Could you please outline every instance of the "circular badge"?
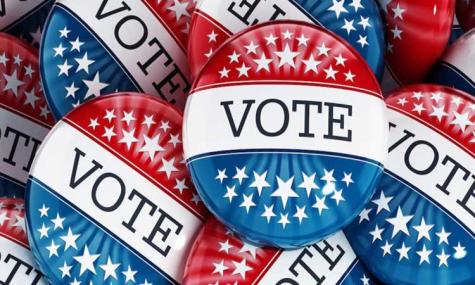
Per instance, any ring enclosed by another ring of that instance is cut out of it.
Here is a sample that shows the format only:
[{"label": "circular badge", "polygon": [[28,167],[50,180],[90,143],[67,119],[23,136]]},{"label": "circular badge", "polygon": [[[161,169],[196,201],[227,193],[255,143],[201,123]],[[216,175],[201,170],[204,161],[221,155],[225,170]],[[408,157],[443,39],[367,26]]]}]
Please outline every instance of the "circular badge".
[{"label": "circular badge", "polygon": [[475,100],[467,94],[450,88],[433,85],[415,85],[400,90],[387,99],[390,126],[389,145],[389,156],[384,175],[373,199],[361,213],[359,217],[346,229],[346,233],[354,250],[372,273],[385,284],[475,284],[475,274],[472,267],[475,261],[475,174],[474,170],[475,138]]},{"label": "circular badge", "polygon": [[387,23],[386,34],[387,39],[386,68],[383,78],[382,86],[385,92],[389,92],[403,85],[420,82],[425,78],[433,66],[443,54],[447,46],[453,22],[453,18],[455,7],[455,0],[444,0],[435,2],[428,0],[417,1],[405,0],[379,0],[385,14]]},{"label": "circular badge", "polygon": [[367,285],[374,284],[360,263],[342,231],[318,243],[305,248],[291,251],[280,250],[268,247],[259,247],[245,242],[228,230],[216,220],[212,219],[206,223],[196,240],[187,261],[183,283],[185,285],[218,284],[275,284],[279,285],[290,284],[316,284]]},{"label": "circular badge", "polygon": [[2,0],[0,3],[0,31],[8,33],[24,40],[38,47],[40,43],[43,29],[44,29],[44,24],[55,0]]},{"label": "circular badge", "polygon": [[37,268],[33,255],[29,248],[26,230],[25,216],[24,201],[19,199],[0,198],[0,247],[1,251],[0,260],[1,264],[0,277],[1,284],[20,284],[43,285],[48,284],[41,273]]},{"label": "circular badge", "polygon": [[[39,152],[30,176],[27,193],[28,205],[27,212],[31,243],[41,269],[53,284],[110,284],[135,282],[139,284],[180,284],[186,257],[192,240],[202,224],[206,211],[191,183],[183,157],[181,137],[182,114],[166,102],[143,94],[132,94],[120,93],[91,101],[65,116],[53,129]],[[42,213],[43,208],[50,208],[49,216]],[[45,226],[50,228],[48,234],[41,233]]]},{"label": "circular badge", "polygon": [[[233,35],[252,25],[263,22],[286,19],[291,20],[299,20],[325,27],[349,42],[365,59],[378,78],[382,76],[384,65],[384,26],[376,2],[372,0],[360,0],[356,1],[344,0],[337,1],[327,0],[320,1],[306,0],[268,0],[264,1],[234,0],[202,0],[202,2],[194,13],[192,20],[188,53],[192,75],[196,77],[211,55],[228,39]],[[306,43],[304,38],[301,43]]]},{"label": "circular badge", "polygon": [[347,44],[321,28],[301,22],[287,21],[265,23],[238,35],[219,50],[197,79],[188,101],[185,117],[184,136],[185,154],[194,182],[206,205],[229,227],[255,242],[282,247],[297,247],[312,244],[330,234],[335,233],[354,218],[373,194],[382,170],[382,164],[387,152],[386,143],[387,124],[384,104],[377,80],[362,58]]},{"label": "circular badge", "polygon": [[432,72],[429,81],[447,86],[456,88],[469,93],[475,96],[475,67],[473,63],[475,59],[475,29],[464,35],[451,46],[441,60],[436,66]]},{"label": "circular badge", "polygon": [[10,196],[23,197],[24,189],[34,157],[43,139],[54,122],[42,92],[39,73],[37,52],[24,43],[10,35],[0,34],[0,165],[0,196]]},{"label": "circular badge", "polygon": [[460,24],[464,30],[464,31],[468,31],[475,27],[475,1],[471,0],[457,0],[456,11],[457,18],[459,19]]},{"label": "circular badge", "polygon": [[193,0],[139,1],[134,0],[118,1],[92,1],[87,5],[75,0],[57,0],[54,6],[45,31],[41,53],[42,75],[46,96],[56,118],[60,118],[76,106],[88,100],[101,95],[122,91],[138,91],[157,96],[179,107],[183,107],[190,86],[186,52],[190,15],[195,5]]}]

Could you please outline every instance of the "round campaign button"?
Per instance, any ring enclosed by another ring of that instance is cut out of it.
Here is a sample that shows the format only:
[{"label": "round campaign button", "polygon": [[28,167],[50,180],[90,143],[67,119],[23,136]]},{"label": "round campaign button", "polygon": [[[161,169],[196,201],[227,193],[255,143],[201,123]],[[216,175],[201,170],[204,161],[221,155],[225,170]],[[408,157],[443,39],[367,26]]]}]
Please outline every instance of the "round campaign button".
[{"label": "round campaign button", "polygon": [[43,285],[48,284],[41,273],[37,268],[33,255],[28,245],[28,241],[26,229],[24,201],[20,199],[0,198],[0,263],[1,261],[0,280],[1,284],[20,284]]},{"label": "round campaign button", "polygon": [[168,0],[162,1],[150,0],[138,1],[134,0],[116,1],[90,1],[86,6],[82,1],[70,0],[57,0],[52,10],[43,39],[43,46],[41,52],[42,76],[46,95],[55,117],[59,119],[76,106],[88,100],[101,95],[122,91],[138,91],[157,96],[179,107],[183,107],[187,94],[190,89],[189,75],[186,52],[190,15],[196,2],[192,0]]},{"label": "round campaign button", "polygon": [[473,63],[475,60],[475,29],[464,35],[451,46],[443,57],[435,67],[428,81],[456,88],[469,93],[475,96],[475,66]]},{"label": "round campaign button", "polygon": [[385,14],[387,26],[386,31],[387,43],[386,64],[386,69],[383,76],[382,87],[386,94],[400,86],[423,81],[439,58],[442,56],[447,46],[453,22],[453,18],[455,7],[455,0],[443,0],[435,2],[430,0],[415,1],[409,0],[379,0]]},{"label": "round campaign button", "polygon": [[378,78],[382,76],[384,65],[384,27],[380,12],[375,1],[371,0],[342,0],[338,1],[332,0],[315,1],[311,0],[271,0],[261,1],[239,0],[203,0],[192,16],[188,54],[192,74],[195,78],[207,61],[222,44],[233,35],[252,25],[263,22],[283,19],[304,21],[325,27],[349,42],[364,58]]},{"label": "round campaign button", "polygon": [[39,46],[44,25],[48,15],[53,5],[54,0],[4,0],[0,2],[0,31],[3,32],[8,33],[24,40],[37,47]]},{"label": "round campaign button", "polygon": [[350,246],[344,234],[340,232],[320,242],[299,250],[280,250],[268,247],[260,247],[250,244],[236,236],[213,218],[205,224],[194,243],[187,262],[184,276],[183,285],[220,284],[264,284],[275,284],[279,285],[296,284],[317,284],[366,285],[375,284],[366,272]]},{"label": "round campaign button", "polygon": [[0,34],[0,196],[10,196],[23,197],[24,189],[34,157],[43,139],[54,122],[42,92],[39,74],[37,51],[10,35]]},{"label": "round campaign button", "polygon": [[373,194],[382,170],[382,164],[386,154],[387,122],[385,116],[385,106],[377,80],[360,55],[345,42],[315,25],[292,21],[278,21],[260,25],[238,35],[220,49],[204,68],[189,97],[185,114],[184,136],[185,154],[194,182],[206,205],[226,225],[254,242],[281,247],[297,247],[312,244],[339,230],[354,218]]},{"label": "round campaign button", "polygon": [[389,140],[389,156],[384,175],[375,195],[359,216],[345,231],[354,250],[370,271],[385,284],[475,284],[475,275],[472,265],[475,261],[475,166],[475,99],[469,95],[455,89],[434,85],[416,85],[401,89],[387,99],[390,131]]},{"label": "round campaign button", "polygon": [[[180,284],[187,254],[192,240],[202,224],[206,211],[191,183],[183,157],[181,132],[182,114],[166,102],[144,94],[120,93],[98,98],[79,107],[63,118],[53,129],[39,152],[32,169],[27,190],[27,219],[32,249],[43,272],[53,284],[125,284],[133,281],[139,284]],[[49,209],[49,214],[44,214],[44,208]]]}]

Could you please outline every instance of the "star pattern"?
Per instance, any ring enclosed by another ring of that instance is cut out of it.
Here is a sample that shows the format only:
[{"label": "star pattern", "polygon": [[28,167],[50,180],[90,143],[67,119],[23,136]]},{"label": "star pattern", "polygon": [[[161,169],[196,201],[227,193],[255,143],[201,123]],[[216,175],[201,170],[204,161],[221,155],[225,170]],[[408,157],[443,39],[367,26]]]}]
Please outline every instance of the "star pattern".
[{"label": "star pattern", "polygon": [[402,4],[398,1],[392,1],[384,0],[382,4],[384,10],[387,14],[387,19],[391,19],[387,23],[387,33],[388,47],[387,52],[390,54],[394,53],[394,48],[397,48],[404,39],[405,29],[404,31],[404,27],[408,26],[405,23],[406,18],[405,15],[409,8]]}]

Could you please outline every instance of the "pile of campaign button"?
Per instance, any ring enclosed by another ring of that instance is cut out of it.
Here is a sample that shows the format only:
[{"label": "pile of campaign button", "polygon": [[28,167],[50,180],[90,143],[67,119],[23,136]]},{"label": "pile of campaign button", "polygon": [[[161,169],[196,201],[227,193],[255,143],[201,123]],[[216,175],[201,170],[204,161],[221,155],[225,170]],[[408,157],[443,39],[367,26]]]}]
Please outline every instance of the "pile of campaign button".
[{"label": "pile of campaign button", "polygon": [[429,77],[429,81],[440,84],[459,89],[475,96],[475,67],[474,63],[475,59],[475,29],[468,32],[456,41],[448,50],[444,56],[436,66]]},{"label": "pile of campaign button", "polygon": [[7,196],[24,197],[24,189],[34,157],[43,139],[46,135],[54,122],[42,92],[39,74],[38,59],[37,52],[25,43],[7,34],[0,34],[0,197]]},{"label": "pile of campaign button", "polygon": [[379,79],[382,75],[384,64],[384,27],[377,4],[372,0],[343,1],[327,0],[320,1],[308,0],[274,0],[260,1],[238,0],[202,0],[194,14],[191,23],[191,29],[188,53],[191,72],[194,77],[198,75],[204,65],[217,49],[227,40],[235,34],[252,25],[268,21],[281,20],[299,20],[325,27],[348,41],[364,58]]},{"label": "pile of campaign button", "polygon": [[20,284],[43,285],[48,284],[41,273],[37,268],[33,255],[29,248],[26,229],[24,201],[20,199],[4,198],[0,198],[0,261],[1,265],[0,276],[0,284]]},{"label": "pile of campaign button", "polygon": [[[191,183],[183,155],[181,134],[182,114],[168,103],[151,96],[140,94],[119,93],[98,98],[83,105],[68,114],[53,128],[38,154],[30,175],[27,191],[27,218],[31,245],[42,271],[53,284],[102,284],[112,282],[127,283],[132,280],[138,284],[180,284],[187,254],[192,241],[206,217],[207,213]],[[49,209],[50,215],[43,215],[44,209]],[[52,220],[55,226],[48,224]]]},{"label": "pile of campaign button", "polygon": [[443,0],[435,2],[430,0],[422,0],[418,1],[406,0],[379,0],[386,16],[387,27],[386,32],[387,41],[386,68],[383,78],[382,85],[383,90],[387,93],[395,89],[400,86],[420,82],[427,76],[431,69],[446,49],[452,26],[455,7],[455,0]]},{"label": "pile of campaign button", "polygon": [[317,284],[366,285],[375,284],[361,264],[351,248],[344,234],[340,232],[320,242],[298,250],[286,251],[268,247],[259,247],[245,242],[214,219],[210,219],[205,225],[196,239],[188,259],[182,285],[220,284],[275,284],[280,285],[289,284]]},{"label": "pile of campaign button", "polygon": [[475,284],[475,275],[472,265],[475,261],[475,176],[473,168],[475,160],[475,99],[467,94],[451,88],[434,85],[413,85],[396,92],[387,99],[390,127],[389,156],[384,175],[373,199],[350,226],[345,231],[355,252],[371,272],[385,284]]},{"label": "pile of campaign button", "polygon": [[55,117],[59,119],[81,103],[101,95],[121,91],[138,91],[147,93],[168,101],[181,108],[185,105],[186,96],[190,88],[189,74],[186,55],[186,49],[190,16],[195,4],[194,0],[178,1],[174,0],[158,1],[147,0],[139,1],[134,0],[120,1],[90,1],[86,6],[82,1],[70,0],[57,0],[52,10],[44,36],[41,53],[42,78],[47,98]]},{"label": "pile of campaign button", "polygon": [[2,0],[0,3],[0,31],[11,34],[28,42],[37,47],[39,46],[45,22],[55,0]]},{"label": "pile of campaign button", "polygon": [[382,173],[383,163],[387,153],[387,132],[386,109],[377,80],[360,55],[348,44],[322,28],[296,21],[278,21],[255,26],[235,37],[221,48],[206,65],[196,81],[188,99],[183,130],[185,155],[195,185],[207,207],[227,226],[253,242],[287,248],[310,245],[339,230],[350,222],[363,208],[372,195]]}]

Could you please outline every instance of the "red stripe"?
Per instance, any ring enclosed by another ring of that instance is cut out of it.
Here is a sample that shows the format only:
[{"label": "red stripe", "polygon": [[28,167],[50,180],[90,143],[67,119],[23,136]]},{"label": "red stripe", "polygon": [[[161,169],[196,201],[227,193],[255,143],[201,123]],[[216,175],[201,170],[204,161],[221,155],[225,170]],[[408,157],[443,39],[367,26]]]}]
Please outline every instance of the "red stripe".
[{"label": "red stripe", "polygon": [[204,216],[181,200],[180,197],[176,196],[172,190],[166,188],[159,182],[150,176],[144,171],[118,152],[115,149],[101,141],[77,124],[69,119],[66,116],[63,120],[71,126],[83,134],[87,137],[95,142],[111,153],[116,157],[135,170],[136,172],[140,174],[165,193],[182,206],[187,209],[199,219],[204,222],[205,218]]}]

